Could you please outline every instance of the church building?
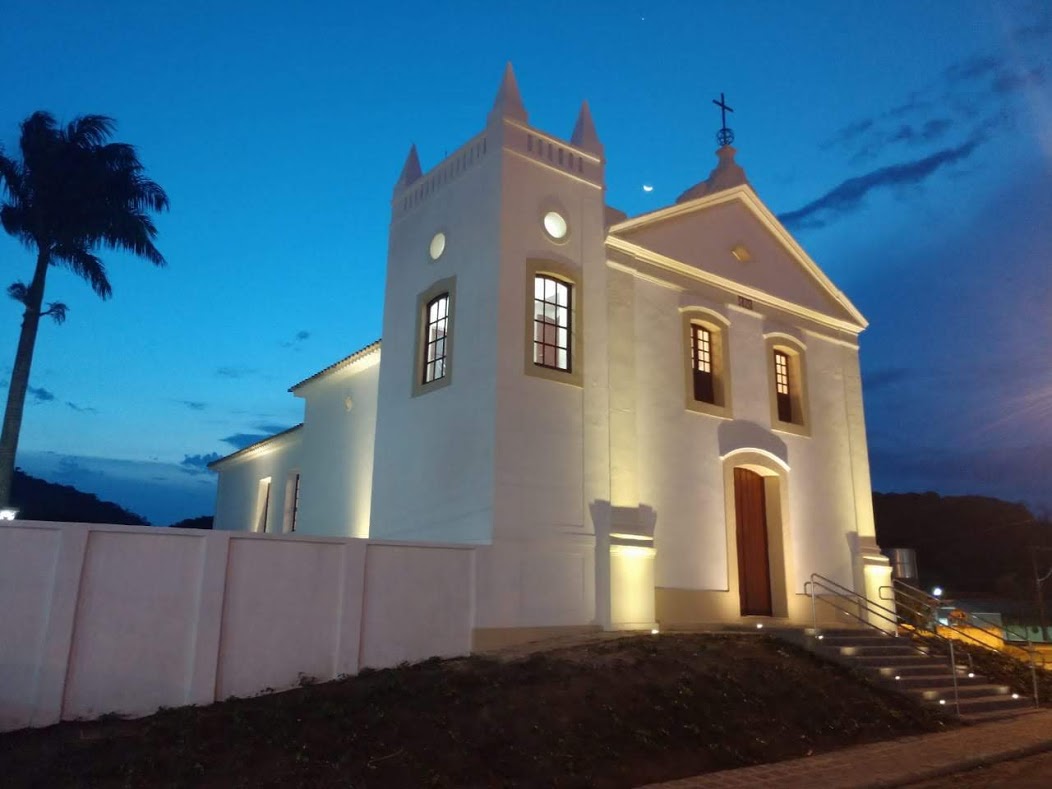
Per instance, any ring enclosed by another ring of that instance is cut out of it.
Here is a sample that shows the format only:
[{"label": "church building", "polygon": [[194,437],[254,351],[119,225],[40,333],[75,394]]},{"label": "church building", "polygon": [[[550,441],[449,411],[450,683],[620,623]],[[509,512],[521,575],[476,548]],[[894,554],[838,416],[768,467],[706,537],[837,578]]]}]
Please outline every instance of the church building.
[{"label": "church building", "polygon": [[736,160],[730,130],[723,126],[714,170],[664,208],[631,218],[605,204],[605,153],[586,102],[568,141],[532,126],[509,64],[482,130],[426,173],[412,147],[392,193],[382,338],[290,387],[304,402],[303,424],[218,460],[217,529],[475,546],[474,627],[476,647],[572,628],[672,628],[714,623],[810,622],[812,606],[804,588],[814,572],[875,599],[891,572],[875,541],[857,340],[867,322],[760,200]]}]

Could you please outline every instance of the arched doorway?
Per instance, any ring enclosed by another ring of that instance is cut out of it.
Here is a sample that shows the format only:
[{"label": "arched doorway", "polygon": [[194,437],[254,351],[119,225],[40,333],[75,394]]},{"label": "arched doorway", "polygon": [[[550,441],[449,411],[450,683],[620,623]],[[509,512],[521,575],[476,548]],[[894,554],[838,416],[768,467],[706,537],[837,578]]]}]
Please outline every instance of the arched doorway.
[{"label": "arched doorway", "polygon": [[769,616],[773,615],[772,604],[766,493],[764,476],[745,468],[736,466],[733,470],[739,587],[741,614]]}]

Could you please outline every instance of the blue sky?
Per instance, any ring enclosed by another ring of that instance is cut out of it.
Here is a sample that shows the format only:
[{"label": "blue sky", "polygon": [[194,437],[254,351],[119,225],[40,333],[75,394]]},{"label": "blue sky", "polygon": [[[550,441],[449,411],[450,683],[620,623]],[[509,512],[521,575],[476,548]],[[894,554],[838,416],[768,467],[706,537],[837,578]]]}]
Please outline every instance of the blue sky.
[{"label": "blue sky", "polygon": [[[741,163],[757,191],[872,322],[861,343],[875,488],[986,493],[1052,507],[1052,12],[1041,2],[579,2],[481,3],[73,2],[6,0],[0,38],[0,74],[4,75],[0,144],[13,148],[20,119],[41,108],[61,118],[100,112],[118,119],[118,139],[135,144],[149,172],[169,193],[173,210],[160,218],[158,245],[170,263],[163,271],[116,254],[107,257],[114,296],[105,303],[67,272],[52,272],[47,296],[71,307],[66,325],[41,327],[18,461],[25,470],[111,498],[159,523],[212,511],[215,479],[200,467],[204,459],[300,421],[302,405],[286,387],[377,338],[380,328],[390,190],[410,144],[417,143],[425,170],[482,127],[506,60],[513,61],[532,124],[568,138],[581,100],[588,98],[607,155],[608,203],[634,215],[668,203],[711,170],[719,115],[710,98],[726,92]],[[20,305],[0,302],[0,371],[9,372],[20,320]],[[0,264],[10,281],[28,278],[32,260],[7,236],[0,238]]]}]

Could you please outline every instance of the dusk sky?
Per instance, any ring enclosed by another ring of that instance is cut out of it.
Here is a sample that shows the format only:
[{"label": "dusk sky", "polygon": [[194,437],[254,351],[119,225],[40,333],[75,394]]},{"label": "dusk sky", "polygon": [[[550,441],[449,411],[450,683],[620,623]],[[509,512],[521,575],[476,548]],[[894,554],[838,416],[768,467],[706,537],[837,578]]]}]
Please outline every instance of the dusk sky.
[{"label": "dusk sky", "polygon": [[[89,112],[115,117],[118,140],[134,143],[149,174],[168,191],[172,208],[158,222],[166,269],[107,252],[113,298],[105,303],[71,273],[53,269],[44,301],[62,300],[71,308],[66,325],[41,324],[17,463],[27,472],[98,494],[162,524],[213,511],[215,478],[203,463],[301,421],[303,404],[287,388],[380,336],[390,194],[410,144],[417,144],[425,171],[483,127],[506,61],[514,65],[531,124],[568,140],[581,100],[588,99],[607,158],[607,202],[633,216],[668,204],[713,168],[719,113],[710,100],[725,92],[740,162],[758,194],[871,322],[860,340],[874,489],[987,494],[1052,509],[1052,5],[969,0],[881,2],[411,2],[78,2],[3,0],[0,40],[0,145],[14,153],[20,120],[41,108],[64,120]],[[20,323],[21,304],[0,302],[0,368],[6,388]],[[31,276],[32,255],[7,236],[0,236],[1,285]]]}]

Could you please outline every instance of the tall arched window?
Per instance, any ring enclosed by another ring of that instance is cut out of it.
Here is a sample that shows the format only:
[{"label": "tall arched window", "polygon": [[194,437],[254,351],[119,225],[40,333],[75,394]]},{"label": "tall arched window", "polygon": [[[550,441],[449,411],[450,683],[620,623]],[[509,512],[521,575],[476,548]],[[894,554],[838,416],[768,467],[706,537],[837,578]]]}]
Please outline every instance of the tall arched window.
[{"label": "tall arched window", "polygon": [[449,385],[452,379],[454,327],[454,312],[456,308],[456,277],[449,277],[434,283],[426,290],[419,294],[417,299],[416,344],[412,385],[414,397]]},{"label": "tall arched window", "polygon": [[427,384],[446,377],[447,342],[450,298],[449,293],[443,293],[430,301],[426,306],[424,355],[422,383]]},{"label": "tall arched window", "polygon": [[571,334],[573,285],[547,274],[537,274],[534,281],[533,344],[533,360],[535,365],[568,372],[572,371]]},{"label": "tall arched window", "polygon": [[697,307],[683,308],[684,357],[686,369],[686,409],[717,416],[731,417],[731,398],[727,335],[729,324],[726,318],[712,310]]},{"label": "tall arched window", "polygon": [[766,347],[768,362],[771,409],[771,424],[774,429],[805,435],[809,434],[809,428],[805,349],[800,341],[786,334],[774,333],[766,336]]}]

